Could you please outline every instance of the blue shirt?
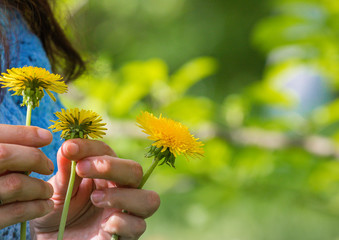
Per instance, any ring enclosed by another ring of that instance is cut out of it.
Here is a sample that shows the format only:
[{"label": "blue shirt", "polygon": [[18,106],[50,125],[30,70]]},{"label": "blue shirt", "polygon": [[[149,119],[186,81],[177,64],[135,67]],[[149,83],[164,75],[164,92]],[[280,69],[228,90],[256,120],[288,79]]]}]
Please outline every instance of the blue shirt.
[{"label": "blue shirt", "polygon": [[[5,16],[6,15],[5,10],[0,8],[0,22],[2,29],[5,33],[10,49],[10,68],[14,67],[33,66],[45,68],[46,70],[51,71],[51,66],[39,38],[31,32],[27,24],[20,14],[16,12],[11,12],[8,20]],[[22,96],[11,96],[12,93],[8,92],[5,88],[6,92],[4,96],[3,100],[0,104],[0,124],[25,125],[26,111],[26,107],[21,107],[22,100]],[[32,111],[31,126],[37,126],[46,129],[53,123],[49,120],[56,120],[54,113],[61,110],[62,105],[56,95],[57,101],[54,103],[46,93],[40,102],[40,106]],[[55,168],[53,176],[57,170],[56,155],[57,151],[62,143],[60,136],[60,133],[53,133],[53,140],[51,144],[40,149],[53,161]],[[0,230],[0,240],[20,239],[20,224],[17,224]],[[5,64],[4,49],[0,42],[0,49],[1,69],[4,69]],[[31,176],[46,180],[50,179],[52,175],[47,176],[33,173],[29,176]],[[30,239],[29,226],[27,226],[27,239]]]}]

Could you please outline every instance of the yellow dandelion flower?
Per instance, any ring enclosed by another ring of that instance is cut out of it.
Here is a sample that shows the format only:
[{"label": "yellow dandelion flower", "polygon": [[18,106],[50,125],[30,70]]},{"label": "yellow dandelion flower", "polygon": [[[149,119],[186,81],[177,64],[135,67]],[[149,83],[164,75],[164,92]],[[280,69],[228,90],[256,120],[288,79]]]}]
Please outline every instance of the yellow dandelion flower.
[{"label": "yellow dandelion flower", "polygon": [[51,73],[45,69],[31,66],[26,67],[18,68],[7,69],[7,73],[2,73],[2,76],[0,76],[0,82],[3,86],[1,87],[3,88],[7,87],[9,91],[13,91],[16,92],[12,95],[23,95],[23,101],[22,105],[30,105],[34,108],[39,106],[39,102],[44,95],[44,89],[50,97],[55,101],[56,100],[51,91],[58,93],[62,93],[67,92],[67,86],[62,79],[60,75]]},{"label": "yellow dandelion flower", "polygon": [[142,112],[142,114],[137,117],[137,123],[139,127],[143,129],[143,132],[147,134],[149,139],[154,141],[147,156],[147,157],[156,156],[160,154],[160,156],[165,158],[164,162],[160,164],[166,163],[174,167],[174,163],[175,159],[178,155],[182,154],[186,157],[197,157],[202,156],[204,152],[202,147],[203,143],[197,140],[200,140],[194,137],[189,131],[187,127],[182,124],[171,119],[165,118],[161,116],[158,118],[152,114],[147,112]]},{"label": "yellow dandelion flower", "polygon": [[[56,120],[51,120],[54,124],[48,128],[52,128],[54,132],[62,131],[61,137],[67,140],[75,138],[100,138],[105,134],[104,130],[108,130],[104,127],[107,123],[102,123],[102,118],[96,113],[90,110],[86,110],[76,108],[72,109],[67,109],[69,110],[62,109],[61,112],[56,112],[55,115],[59,118]],[[72,194],[76,173],[76,162],[71,160],[71,171],[66,195],[63,209],[59,226],[58,239],[63,239],[64,229],[65,231],[66,222]]]},{"label": "yellow dandelion flower", "polygon": [[104,127],[107,123],[102,123],[102,118],[96,113],[90,110],[86,110],[75,108],[73,109],[67,109],[69,110],[62,109],[61,112],[56,112],[55,114],[59,119],[55,121],[51,120],[54,124],[48,128],[53,128],[53,132],[62,131],[61,137],[65,139],[80,138],[89,138],[89,137],[93,139],[97,138],[101,138],[105,133],[104,131],[108,129]]}]

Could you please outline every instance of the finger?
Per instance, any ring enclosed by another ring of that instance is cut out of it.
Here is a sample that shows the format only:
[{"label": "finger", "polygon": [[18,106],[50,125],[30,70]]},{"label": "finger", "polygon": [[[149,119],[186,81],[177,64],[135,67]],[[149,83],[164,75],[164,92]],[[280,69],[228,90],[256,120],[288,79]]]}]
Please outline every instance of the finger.
[{"label": "finger", "polygon": [[41,199],[47,199],[52,197],[53,193],[53,189],[52,185],[39,179],[33,178],[23,174],[17,173],[13,173],[2,176],[0,179],[0,193],[1,199],[4,204],[9,203],[20,201],[27,201]]},{"label": "finger", "polygon": [[53,162],[49,159],[47,157],[41,150],[36,148],[12,144],[0,144],[0,173],[7,170],[12,171],[26,171],[30,172],[33,171],[42,174],[48,175],[52,173],[54,169]]},{"label": "finger", "polygon": [[[58,200],[64,200],[67,190],[70,175],[71,171],[71,160],[67,159],[62,153],[61,147],[57,154],[57,159],[58,171],[54,177],[50,179],[50,183],[53,185],[55,194],[54,194],[53,198],[54,198]],[[82,179],[78,176],[76,175],[75,177],[73,189],[77,189]],[[73,196],[76,192],[77,191],[73,191]]]},{"label": "finger", "polygon": [[91,200],[94,205],[101,208],[110,208],[123,209],[132,214],[144,218],[151,216],[159,207],[160,203],[160,199],[159,195],[155,192],[146,190],[135,189],[119,188],[111,188],[103,190],[98,190],[94,191],[91,195]]},{"label": "finger", "polygon": [[124,186],[137,187],[140,183],[143,175],[143,171],[141,165],[135,161],[123,159],[118,158],[105,155],[107,156],[101,156],[89,157],[82,160],[78,161],[77,166],[77,174],[84,178],[91,178],[104,179],[113,181],[120,186]]},{"label": "finger", "polygon": [[146,223],[144,219],[134,216],[128,214],[120,213],[114,213],[114,215],[110,217],[108,221],[105,224],[104,229],[105,233],[106,231],[110,236],[114,234],[120,235],[119,240],[126,240],[139,239],[140,236],[145,232],[146,228]]},{"label": "finger", "polygon": [[49,144],[52,140],[52,133],[47,130],[41,128],[30,126],[24,126],[12,125],[0,124],[0,143],[16,144],[21,145],[35,147],[42,147]]},{"label": "finger", "polygon": [[103,155],[116,156],[115,152],[105,143],[101,141],[85,139],[71,139],[64,142],[61,148],[61,154],[68,159],[74,160],[78,160],[91,156],[99,156]]},{"label": "finger", "polygon": [[0,218],[0,229],[17,223],[22,222],[36,218],[41,217],[47,214],[53,210],[54,205],[53,201],[49,200],[36,200],[32,201],[24,202],[19,202],[5,205],[0,207],[0,216],[5,216]]},{"label": "finger", "polygon": [[[56,194],[62,199],[67,191],[67,186],[70,174],[71,160],[78,160],[89,156],[102,155],[115,155],[114,151],[106,144],[100,141],[91,140],[85,139],[70,139],[63,143],[57,154],[58,170],[56,176],[52,179]],[[74,189],[78,189],[77,188],[81,182],[81,178],[76,174],[74,185]]]}]

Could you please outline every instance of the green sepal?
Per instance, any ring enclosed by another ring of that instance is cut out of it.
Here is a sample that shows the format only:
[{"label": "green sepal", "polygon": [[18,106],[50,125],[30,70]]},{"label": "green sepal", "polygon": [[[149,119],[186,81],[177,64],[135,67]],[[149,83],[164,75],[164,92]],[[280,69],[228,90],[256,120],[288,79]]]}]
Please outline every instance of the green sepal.
[{"label": "green sepal", "polygon": [[29,87],[22,91],[23,101],[21,105],[22,106],[26,106],[31,105],[34,110],[35,107],[39,107],[39,101],[43,98],[44,94],[44,92],[42,89],[36,88],[33,90]]},{"label": "green sepal", "polygon": [[69,130],[64,132],[61,137],[66,140],[72,139],[79,138],[85,139],[86,137],[87,132],[85,131],[80,130],[77,128],[72,128]]},{"label": "green sepal", "polygon": [[157,147],[152,145],[152,146],[149,147],[149,151],[146,153],[145,157],[149,158],[154,157],[158,159],[159,165],[162,165],[166,163],[167,165],[172,167],[175,168],[175,159],[176,159],[174,155],[168,148],[164,151],[163,152],[163,147],[157,148]]}]

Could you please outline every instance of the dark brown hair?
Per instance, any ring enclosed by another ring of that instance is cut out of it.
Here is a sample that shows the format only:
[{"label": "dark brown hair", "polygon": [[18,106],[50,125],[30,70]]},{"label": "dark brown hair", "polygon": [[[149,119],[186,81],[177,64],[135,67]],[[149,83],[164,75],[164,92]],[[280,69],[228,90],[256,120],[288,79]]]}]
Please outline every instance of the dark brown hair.
[{"label": "dark brown hair", "polygon": [[[28,24],[32,32],[38,36],[42,43],[52,66],[52,70],[63,75],[66,81],[73,80],[84,72],[85,68],[84,62],[65,35],[62,29],[54,17],[49,0],[0,0],[0,7],[9,10],[14,9],[19,11]],[[9,66],[9,46],[6,40],[5,32],[0,30],[0,44],[3,44],[5,60]]]}]

